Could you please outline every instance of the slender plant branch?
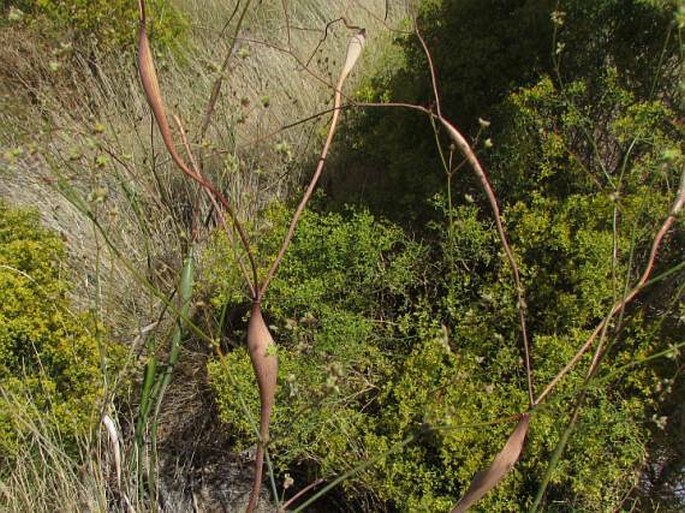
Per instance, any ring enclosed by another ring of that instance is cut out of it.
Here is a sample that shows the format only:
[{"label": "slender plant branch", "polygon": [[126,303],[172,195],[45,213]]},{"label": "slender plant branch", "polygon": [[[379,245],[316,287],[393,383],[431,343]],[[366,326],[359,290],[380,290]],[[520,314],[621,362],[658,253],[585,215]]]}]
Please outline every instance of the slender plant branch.
[{"label": "slender plant branch", "polygon": [[[215,82],[208,102],[203,121],[199,134],[199,140],[202,141],[205,136],[216,108],[216,106],[223,82],[225,73],[232,59],[238,39],[238,35],[244,21],[245,16],[251,4],[251,0],[247,0],[237,20],[235,29],[232,36],[231,43],[220,69],[218,77]],[[234,12],[222,31],[222,35],[235,14],[235,10]],[[239,7],[236,4],[236,9]]]},{"label": "slender plant branch", "polygon": [[146,28],[145,7],[144,0],[139,0],[139,13],[140,17],[138,62],[142,85],[166,147],[172,159],[183,173],[195,181],[210,195],[214,197],[228,213],[246,251],[252,271],[252,279],[247,273],[244,278],[248,284],[252,283],[250,289],[255,290],[259,281],[257,267],[247,236],[232,207],[224,195],[212,184],[201,175],[198,169],[191,169],[181,157],[175,147],[166,115],[163,101],[157,78]]},{"label": "slender plant branch", "polygon": [[[214,210],[219,218],[219,221],[225,232],[234,255],[243,276],[250,276],[241,257],[236,249],[233,234],[214,195],[209,194],[207,195]],[[194,160],[184,128],[179,118],[174,115],[173,118],[177,125],[181,138],[183,144],[194,168],[200,173],[199,168]],[[255,288],[250,280],[245,280],[250,291],[251,297],[254,298],[256,293]]]},{"label": "slender plant branch", "polygon": [[530,510],[531,513],[537,512],[541,506],[544,495],[547,489],[553,473],[561,457],[579,418],[582,404],[585,396],[585,391],[583,391],[577,401],[570,419],[559,440],[551,457],[543,476],[542,482],[538,489],[536,496]]},{"label": "slender plant branch", "polygon": [[287,232],[283,240],[281,247],[262,284],[257,294],[257,300],[261,299],[265,293],[283,258],[293,237],[298,222],[315,188],[323,170],[337,126],[340,116],[342,101],[342,88],[344,83],[360,54],[365,40],[365,32],[363,29],[352,38],[349,45],[347,58],[336,87],[334,99],[334,110],[328,133],[325,141],[314,173],[292,218]]},{"label": "slender plant branch", "polygon": [[394,28],[388,23],[388,19],[390,12],[388,0],[385,3],[384,17],[379,16],[364,3],[357,0],[352,0],[352,3],[359,9],[367,14],[370,18],[374,20],[391,34],[404,35],[409,35],[413,33],[413,30]]},{"label": "slender plant branch", "polygon": [[[245,142],[245,147],[252,147],[271,139],[280,133],[306,123],[317,120],[322,117],[335,111],[335,107],[331,107],[315,113],[288,124],[284,124],[279,128],[267,134]],[[344,110],[350,108],[350,105],[342,105],[339,110]],[[222,154],[220,150],[217,154]]]},{"label": "slender plant branch", "polygon": [[504,250],[511,267],[516,287],[517,299],[517,307],[524,347],[529,399],[532,407],[535,403],[533,395],[533,374],[530,351],[530,346],[527,332],[525,314],[526,306],[524,290],[520,275],[519,268],[505,232],[496,196],[491,186],[484,170],[473,150],[461,133],[446,119],[439,117],[438,119],[447,130],[452,140],[465,156],[479,180],[485,192],[493,212],[498,233]]},{"label": "slender plant branch", "polygon": [[310,56],[306,62],[305,67],[308,67],[315,55],[317,51],[326,40],[330,29],[334,24],[341,22],[345,25],[346,28],[359,31],[360,32],[364,30],[362,27],[351,24],[344,16],[342,16],[327,23],[324,28],[324,33],[320,40],[315,47]]},{"label": "slender plant branch", "polygon": [[410,435],[408,437],[397,443],[388,450],[370,459],[358,466],[340,475],[302,504],[297,507],[292,513],[297,513],[305,511],[311,505],[328,492],[335,487],[352,476],[364,470],[373,466],[378,462],[391,455],[403,449],[414,441],[414,440],[423,433],[418,432]]},{"label": "slender plant branch", "polygon": [[437,83],[436,73],[433,61],[432,56],[425,41],[418,28],[418,23],[416,23],[414,29],[417,37],[427,58],[430,72],[436,111],[438,118],[442,118],[442,114],[440,100]]},{"label": "slender plant branch", "polygon": [[384,103],[372,102],[361,102],[355,104],[362,107],[403,108],[420,112],[427,115],[433,119],[437,119],[447,131],[453,141],[471,166],[485,192],[493,212],[498,233],[507,258],[512,269],[517,293],[517,306],[525,354],[525,362],[527,374],[529,400],[531,407],[535,405],[530,345],[527,333],[525,314],[526,305],[524,289],[520,276],[519,268],[505,232],[496,196],[490,184],[484,169],[472,148],[465,138],[456,128],[453,124],[443,117],[437,115],[429,109],[419,105],[399,102]]},{"label": "slender plant branch", "polygon": [[223,37],[226,31],[230,25],[234,18],[237,13],[240,6],[240,0],[238,0],[235,5],[233,10],[230,15],[220,32],[219,37]]},{"label": "slender plant branch", "polygon": [[325,479],[319,478],[306,486],[295,494],[295,495],[282,504],[279,512],[286,512],[288,507],[295,502],[301,497],[308,492],[313,489],[325,482]]},{"label": "slender plant branch", "polygon": [[517,263],[505,232],[496,196],[481,164],[471,146],[457,128],[442,115],[435,68],[432,57],[427,45],[418,28],[418,22],[415,21],[414,31],[422,47],[427,59],[430,72],[437,118],[446,129],[450,137],[468,161],[479,180],[485,192],[494,215],[497,229],[503,247],[512,269],[517,295],[517,308],[524,348],[528,391],[530,406],[534,405],[534,391],[530,346],[527,332],[525,314],[526,304],[524,290]]}]

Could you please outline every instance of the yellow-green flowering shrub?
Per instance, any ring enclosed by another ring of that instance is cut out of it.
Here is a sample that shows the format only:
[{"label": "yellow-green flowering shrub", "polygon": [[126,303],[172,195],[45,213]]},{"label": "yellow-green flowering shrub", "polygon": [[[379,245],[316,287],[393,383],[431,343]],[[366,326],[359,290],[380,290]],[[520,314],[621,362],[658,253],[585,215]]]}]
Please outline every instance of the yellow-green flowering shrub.
[{"label": "yellow-green flowering shrub", "polygon": [[27,416],[40,415],[42,419],[34,419],[36,425],[47,425],[56,432],[68,448],[78,436],[86,433],[97,419],[103,379],[101,375],[100,348],[94,335],[95,324],[90,317],[73,311],[66,296],[69,287],[62,262],[65,257],[65,248],[59,236],[42,228],[36,213],[16,210],[0,202],[0,338],[0,461],[9,458],[24,434],[29,428],[25,421]]},{"label": "yellow-green flowering shrub", "polygon": [[[7,12],[9,21],[21,21],[39,26],[63,42],[72,38],[79,42],[95,43],[106,49],[134,48],[138,23],[138,5],[137,1],[121,0],[13,0],[4,4],[9,4]],[[169,2],[161,0],[146,1],[147,8],[154,17],[155,21],[152,32],[158,47],[174,46],[186,27],[186,22],[180,12]]]}]

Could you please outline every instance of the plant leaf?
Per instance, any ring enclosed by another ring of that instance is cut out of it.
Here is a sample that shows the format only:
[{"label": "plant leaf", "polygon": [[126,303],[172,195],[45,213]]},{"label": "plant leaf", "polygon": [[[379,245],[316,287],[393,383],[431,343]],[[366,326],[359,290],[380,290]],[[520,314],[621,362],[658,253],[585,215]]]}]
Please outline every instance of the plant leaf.
[{"label": "plant leaf", "polygon": [[509,438],[501,452],[496,456],[493,462],[487,470],[480,472],[476,475],[467,492],[456,505],[451,513],[462,513],[466,511],[502,480],[519,458],[522,451],[529,425],[529,414],[523,414],[520,419],[514,431]]},{"label": "plant leaf", "polygon": [[339,81],[339,85],[343,83],[353,68],[361,54],[365,42],[366,32],[362,29],[350,39],[348,46],[346,58]]}]

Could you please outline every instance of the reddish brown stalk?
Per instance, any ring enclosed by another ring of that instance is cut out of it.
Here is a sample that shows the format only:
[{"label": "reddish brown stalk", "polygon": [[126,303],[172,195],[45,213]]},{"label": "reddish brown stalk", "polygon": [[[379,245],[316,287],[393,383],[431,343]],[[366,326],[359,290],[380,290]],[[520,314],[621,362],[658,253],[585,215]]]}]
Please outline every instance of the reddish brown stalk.
[{"label": "reddish brown stalk", "polygon": [[431,82],[433,90],[437,115],[425,108],[413,105],[401,104],[395,104],[398,106],[416,109],[428,113],[432,118],[437,119],[447,130],[451,138],[466,158],[477,176],[486,194],[494,215],[499,236],[506,255],[512,269],[517,295],[517,307],[524,348],[528,392],[530,405],[534,405],[534,397],[533,374],[529,341],[526,328],[525,311],[526,304],[524,290],[520,276],[520,272],[506,235],[501,218],[496,196],[491,186],[483,168],[470,145],[452,123],[445,119],[442,115],[436,74],[431,54],[415,22],[415,32],[427,58],[431,76]]},{"label": "reddish brown stalk", "polygon": [[440,101],[440,97],[438,91],[437,83],[437,79],[433,62],[431,54],[424,39],[421,34],[418,28],[418,24],[415,23],[415,33],[423,49],[428,61],[429,69],[431,76],[431,82],[433,90],[436,112],[439,119],[442,119],[442,114]]},{"label": "reddish brown stalk", "polygon": [[485,192],[493,212],[499,237],[512,270],[516,287],[519,318],[524,346],[529,398],[531,406],[535,404],[533,392],[533,375],[525,316],[525,304],[524,289],[520,277],[520,272],[513,253],[508,241],[503,225],[496,197],[483,168],[468,142],[452,124],[442,117],[437,118],[447,130],[451,138],[469,162],[480,182]]},{"label": "reddish brown stalk", "polygon": [[150,106],[168,152],[177,166],[189,177],[198,183],[207,193],[215,198],[228,213],[238,233],[251,265],[253,278],[246,274],[245,278],[251,289],[256,290],[258,282],[257,266],[251,251],[249,241],[228,200],[208,181],[195,169],[191,169],[183,160],[176,149],[166,115],[152,55],[146,28],[145,7],[144,0],[139,0],[140,25],[138,47],[138,63],[141,80],[146,97]]},{"label": "reddish brown stalk", "polygon": [[269,270],[258,292],[257,299],[263,297],[285,254],[293,237],[297,224],[319,180],[338,124],[342,101],[342,86],[359,56],[364,43],[365,33],[362,29],[352,40],[348,48],[348,55],[335,90],[333,115],[326,139],[319,158],[315,171],[305,192],[294,214],[277,256]]},{"label": "reddish brown stalk", "polygon": [[278,366],[274,341],[262,317],[260,303],[254,300],[248,326],[247,343],[251,360],[257,380],[261,402],[259,436],[255,460],[255,474],[251,496],[247,509],[247,513],[251,513],[257,505],[259,498],[263,473],[264,452],[269,439],[269,429],[271,414],[274,406]]},{"label": "reddish brown stalk", "polygon": [[499,236],[508,260],[511,265],[517,291],[517,296],[519,317],[524,347],[530,405],[534,405],[533,384],[533,375],[529,343],[525,318],[525,298],[523,286],[520,277],[520,272],[507,238],[504,229],[496,197],[482,166],[471,147],[464,137],[450,122],[434,113],[428,109],[419,105],[398,102],[388,103],[378,103],[367,102],[355,104],[359,106],[391,108],[403,108],[420,112],[438,120],[447,130],[450,137],[466,158],[479,179],[493,211]]},{"label": "reddish brown stalk", "polygon": [[[219,219],[221,225],[224,229],[235,258],[244,277],[248,277],[249,273],[245,267],[243,260],[236,250],[233,234],[214,195],[208,194],[210,202]],[[182,142],[185,148],[192,166],[197,172],[198,176],[202,176],[199,167],[195,161],[183,126],[178,116],[174,115],[173,118],[176,124],[180,134]],[[256,291],[251,281],[246,279],[246,282],[252,298],[256,296]]]},{"label": "reddish brown stalk", "polygon": [[[275,348],[273,339],[266,326],[261,314],[260,301],[279,266],[292,238],[299,219],[307,204],[321,174],[335,131],[339,117],[342,98],[342,86],[359,56],[364,42],[364,33],[360,32],[350,43],[346,60],[336,88],[332,122],[315,172],[291,220],[290,225],[279,252],[253,302],[253,306],[248,328],[248,347],[252,363],[259,387],[261,408],[260,413],[260,438],[255,459],[255,474],[253,488],[246,513],[251,513],[258,503],[261,486],[265,448],[268,441],[268,434],[272,409],[274,405],[277,380],[277,359],[273,352]],[[268,354],[271,348],[272,354]]]},{"label": "reddish brown stalk", "polygon": [[[654,269],[658,253],[665,236],[675,221],[685,202],[685,171],[681,177],[680,185],[674,202],[667,217],[653,240],[648,261],[642,275],[634,287],[620,300],[613,305],[608,315],[599,324],[574,356],[545,388],[536,400],[535,404],[539,403],[555,388],[558,383],[578,362],[582,357],[592,346],[598,335],[606,329],[615,315],[626,307],[645,287]],[[589,374],[593,373],[596,369],[599,359],[595,358],[591,364]]]},{"label": "reddish brown stalk", "polygon": [[309,491],[324,483],[326,479],[320,478],[312,482],[299,491],[280,506],[279,513],[285,513],[288,507],[295,502]]}]

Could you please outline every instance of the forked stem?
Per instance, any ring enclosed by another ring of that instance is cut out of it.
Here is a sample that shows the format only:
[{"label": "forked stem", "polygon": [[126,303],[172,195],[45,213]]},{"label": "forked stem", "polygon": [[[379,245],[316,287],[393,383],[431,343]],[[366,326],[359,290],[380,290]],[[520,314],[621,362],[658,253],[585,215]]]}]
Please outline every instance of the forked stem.
[{"label": "forked stem", "polygon": [[139,20],[138,63],[141,80],[146,97],[150,106],[168,152],[175,163],[181,170],[185,174],[200,185],[207,193],[215,198],[229,215],[249,259],[252,272],[252,278],[247,273],[244,278],[251,290],[255,291],[259,282],[256,262],[249,243],[247,236],[232,207],[226,198],[212,183],[205,179],[196,167],[191,168],[180,156],[173,141],[158,81],[146,28],[145,5],[144,0],[139,0]]}]

